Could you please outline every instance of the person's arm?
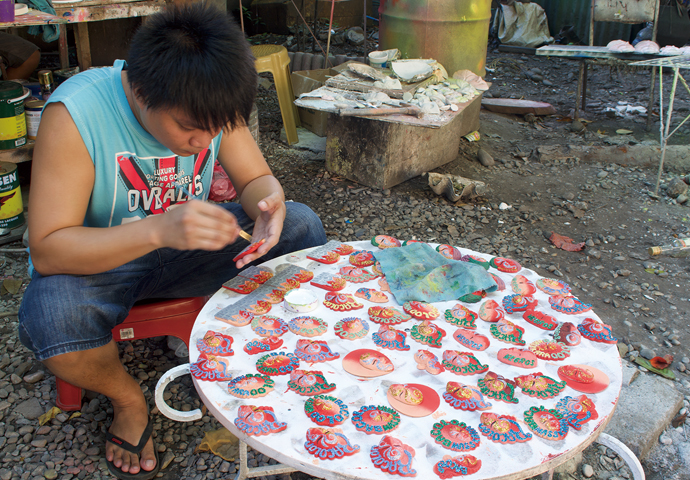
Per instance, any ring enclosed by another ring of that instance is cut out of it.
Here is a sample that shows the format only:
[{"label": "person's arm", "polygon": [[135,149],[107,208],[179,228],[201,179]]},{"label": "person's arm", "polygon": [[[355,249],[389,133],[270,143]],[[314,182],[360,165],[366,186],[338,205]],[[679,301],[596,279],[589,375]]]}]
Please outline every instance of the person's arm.
[{"label": "person's arm", "polygon": [[262,256],[278,243],[286,213],[284,193],[279,181],[274,177],[260,150],[247,127],[238,127],[231,131],[227,131],[223,134],[218,156],[218,160],[226,171],[234,187],[238,193],[242,207],[247,214],[256,221],[252,234],[254,242],[265,238],[265,243],[254,253],[246,256],[236,263],[239,268]]},{"label": "person's arm", "polygon": [[43,113],[33,158],[28,220],[30,233],[29,239],[32,260],[37,271],[43,275],[62,274],[91,274],[103,272],[124,264],[158,248],[169,247],[182,250],[191,249],[217,250],[235,241],[239,232],[235,217],[220,207],[198,201],[188,202],[165,213],[122,225],[106,228],[90,228],[83,225],[95,178],[94,165],[79,132],[66,107],[59,102],[48,106]]}]

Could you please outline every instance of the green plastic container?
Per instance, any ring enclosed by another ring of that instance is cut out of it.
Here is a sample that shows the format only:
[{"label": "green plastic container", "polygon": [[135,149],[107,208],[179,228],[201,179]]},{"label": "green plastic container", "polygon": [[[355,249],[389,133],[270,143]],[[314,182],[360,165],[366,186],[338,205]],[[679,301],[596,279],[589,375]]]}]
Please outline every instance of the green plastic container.
[{"label": "green plastic container", "polygon": [[484,77],[489,27],[491,16],[491,0],[382,0],[379,8],[380,20],[380,28],[379,37],[381,50],[396,48],[400,50],[402,58],[433,58],[442,64],[450,75],[459,70],[466,69]]},{"label": "green plastic container", "polygon": [[31,93],[27,88],[26,93],[23,86],[17,82],[7,81],[0,81],[0,149],[4,150],[16,148],[26,144],[26,124],[24,108],[24,99]]}]

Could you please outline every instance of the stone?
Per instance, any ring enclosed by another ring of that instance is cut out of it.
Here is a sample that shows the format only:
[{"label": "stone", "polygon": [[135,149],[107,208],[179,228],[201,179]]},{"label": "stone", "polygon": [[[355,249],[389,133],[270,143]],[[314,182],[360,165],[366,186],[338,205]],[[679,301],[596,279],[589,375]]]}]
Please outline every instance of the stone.
[{"label": "stone", "polygon": [[591,478],[594,474],[594,470],[592,466],[588,464],[583,464],[582,467],[582,474],[587,478]]},{"label": "stone", "polygon": [[688,186],[680,177],[675,177],[668,182],[666,190],[667,195],[672,198],[676,198],[680,195],[685,195],[688,190]]},{"label": "stone", "polygon": [[44,414],[44,409],[41,405],[39,400],[35,397],[24,401],[18,404],[14,409],[14,413],[22,415],[25,418],[29,420],[35,420],[39,417]]},{"label": "stone", "polygon": [[485,151],[484,149],[480,148],[477,153],[477,158],[482,165],[488,167],[495,165],[495,162],[492,156]]},{"label": "stone", "polygon": [[44,379],[46,374],[42,371],[38,371],[27,375],[23,378],[24,382],[31,384],[34,384]]}]

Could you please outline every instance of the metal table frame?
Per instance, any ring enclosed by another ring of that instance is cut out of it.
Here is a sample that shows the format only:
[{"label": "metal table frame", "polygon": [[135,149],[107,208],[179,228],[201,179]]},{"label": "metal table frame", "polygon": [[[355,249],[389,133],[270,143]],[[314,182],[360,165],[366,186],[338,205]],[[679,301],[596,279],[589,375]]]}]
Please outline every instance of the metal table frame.
[{"label": "metal table frame", "polygon": [[[685,79],[680,74],[680,69],[690,69],[690,56],[676,56],[672,57],[659,58],[632,63],[633,66],[645,66],[658,67],[659,75],[659,105],[661,154],[654,194],[657,196],[664,163],[668,139],[690,118],[690,114],[676,127],[669,133],[670,128],[677,85],[679,79],[690,95],[690,89]],[[663,100],[663,67],[673,68],[674,74],[666,116],[666,121],[664,121]],[[650,110],[647,115],[652,115]]]}]

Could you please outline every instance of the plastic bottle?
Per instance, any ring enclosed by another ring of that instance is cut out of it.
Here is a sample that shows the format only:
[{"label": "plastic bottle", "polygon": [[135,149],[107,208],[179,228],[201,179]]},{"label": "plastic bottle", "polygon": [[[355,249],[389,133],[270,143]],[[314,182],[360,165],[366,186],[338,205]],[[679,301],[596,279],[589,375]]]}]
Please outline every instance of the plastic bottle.
[{"label": "plastic bottle", "polygon": [[641,41],[646,40],[651,40],[653,33],[653,22],[647,22],[645,27],[639,31],[635,39],[630,43],[634,46]]},{"label": "plastic bottle", "polygon": [[662,254],[677,257],[682,257],[690,255],[690,238],[680,238],[674,240],[668,244],[660,246],[650,247],[648,250],[649,255],[660,255]]}]

